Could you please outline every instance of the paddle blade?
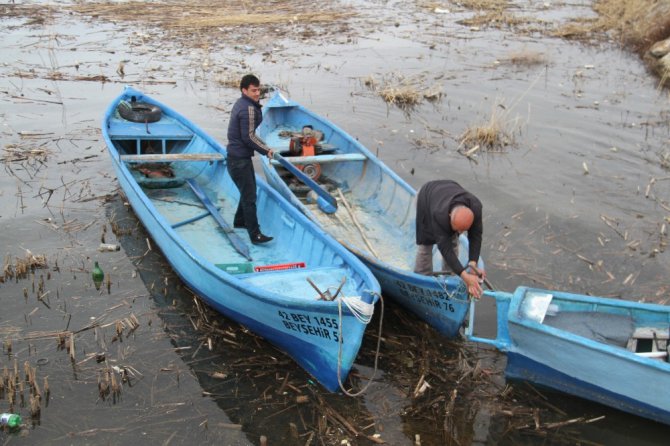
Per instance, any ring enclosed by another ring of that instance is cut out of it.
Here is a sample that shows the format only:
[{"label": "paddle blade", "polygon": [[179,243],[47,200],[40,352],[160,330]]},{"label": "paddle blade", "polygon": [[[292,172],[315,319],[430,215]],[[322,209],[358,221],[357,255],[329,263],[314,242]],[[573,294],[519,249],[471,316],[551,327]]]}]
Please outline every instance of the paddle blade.
[{"label": "paddle blade", "polygon": [[337,208],[320,196],[317,199],[317,204],[320,210],[327,214],[334,214],[337,210]]}]

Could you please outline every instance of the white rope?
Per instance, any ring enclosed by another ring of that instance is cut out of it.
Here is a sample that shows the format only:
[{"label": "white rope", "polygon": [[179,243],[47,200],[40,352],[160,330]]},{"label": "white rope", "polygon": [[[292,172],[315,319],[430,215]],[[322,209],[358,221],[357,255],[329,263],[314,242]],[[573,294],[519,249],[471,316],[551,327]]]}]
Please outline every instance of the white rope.
[{"label": "white rope", "polygon": [[367,303],[361,300],[360,296],[354,296],[348,297],[343,295],[340,299],[347,307],[356,318],[360,322],[367,325],[370,321],[373,315],[374,309],[374,305],[371,303]]}]

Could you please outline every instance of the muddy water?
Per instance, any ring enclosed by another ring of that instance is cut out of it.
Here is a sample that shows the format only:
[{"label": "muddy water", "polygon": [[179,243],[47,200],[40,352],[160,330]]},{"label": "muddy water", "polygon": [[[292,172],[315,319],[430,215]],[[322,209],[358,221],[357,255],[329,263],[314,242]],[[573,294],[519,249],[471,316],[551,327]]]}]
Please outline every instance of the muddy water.
[{"label": "muddy water", "polygon": [[[315,435],[322,411],[295,403],[295,391],[281,386],[284,380],[315,402],[348,416],[365,436],[377,433],[391,445],[413,445],[418,434],[424,445],[445,444],[444,415],[451,390],[458,388],[452,434],[461,444],[540,443],[547,441],[570,444],[581,439],[603,444],[657,444],[668,437],[665,427],[575,399],[547,393],[543,405],[516,386],[511,392],[521,408],[538,407],[542,422],[599,419],[556,430],[515,429],[536,424],[531,413],[517,416],[511,429],[495,404],[510,404],[502,395],[504,358],[469,345],[468,356],[483,359],[490,378],[468,393],[448,379],[429,378],[434,387],[416,401],[409,398],[419,378],[416,368],[428,358],[457,362],[460,350],[389,303],[384,318],[385,351],[376,382],[362,399],[325,395],[289,359],[232,322],[210,314],[219,333],[210,351],[205,333],[193,327],[198,315],[189,292],[184,289],[118,194],[98,128],[105,106],[128,82],[178,109],[223,142],[229,108],[239,93],[217,82],[229,73],[256,72],[264,82],[281,86],[290,97],[326,116],[358,138],[416,188],[433,178],[454,178],[482,198],[485,209],[485,253],[490,281],[503,290],[532,285],[667,304],[668,259],[665,249],[670,193],[666,160],[670,133],[667,92],[659,91],[636,58],[610,45],[585,46],[533,33],[521,35],[490,29],[473,29],[456,22],[473,14],[456,8],[446,13],[403,2],[345,2],[342,7],[357,11],[346,32],[296,39],[298,33],[249,41],[249,33],[237,30],[227,33],[218,44],[189,46],[145,25],[94,20],[55,11],[46,22],[29,25],[26,17],[1,19],[0,118],[4,158],[19,150],[24,156],[5,161],[0,179],[0,251],[11,260],[25,257],[26,250],[47,256],[49,268],[0,284],[0,339],[13,340],[11,355],[4,346],[0,367],[35,366],[40,385],[47,376],[51,394],[41,406],[41,417],[31,423],[29,407],[15,406],[29,424],[20,434],[0,433],[0,439],[15,444],[118,444],[141,441],[151,444],[258,444],[262,434],[273,444],[338,444],[346,438],[353,444],[373,444],[343,427]],[[458,138],[468,127],[488,123],[494,110],[508,132],[511,144],[498,153],[476,152],[474,160],[460,154]],[[441,89],[442,98],[405,110],[385,103],[363,80],[371,78],[380,83],[402,76],[421,92]],[[588,3],[522,11],[551,21],[589,13]],[[372,374],[375,328],[371,326],[354,376],[361,387]],[[112,367],[126,368],[129,378],[118,395],[99,393]],[[76,330],[73,360],[58,344],[54,332]],[[518,52],[542,53],[543,63],[528,66],[505,62]],[[88,277],[96,259],[111,279],[97,291]],[[483,311],[476,328],[485,335],[492,332],[493,311]],[[119,252],[98,252],[102,240],[123,246]],[[291,437],[291,422],[297,428],[299,439]],[[10,407],[7,398],[0,400],[2,411]],[[124,78],[116,71],[123,60]],[[132,330],[131,314],[140,324]]]}]

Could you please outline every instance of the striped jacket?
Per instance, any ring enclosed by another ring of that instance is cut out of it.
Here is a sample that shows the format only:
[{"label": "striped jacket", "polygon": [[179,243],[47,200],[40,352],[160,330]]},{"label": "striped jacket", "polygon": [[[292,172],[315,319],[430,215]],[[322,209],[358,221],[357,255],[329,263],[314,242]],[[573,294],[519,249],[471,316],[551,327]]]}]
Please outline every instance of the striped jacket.
[{"label": "striped jacket", "polygon": [[232,158],[250,158],[254,156],[254,150],[263,155],[267,154],[270,149],[255,133],[255,129],[259,126],[262,121],[262,114],[261,105],[243,94],[235,103],[232,109],[230,119],[227,135],[228,141],[227,149],[228,155]]}]

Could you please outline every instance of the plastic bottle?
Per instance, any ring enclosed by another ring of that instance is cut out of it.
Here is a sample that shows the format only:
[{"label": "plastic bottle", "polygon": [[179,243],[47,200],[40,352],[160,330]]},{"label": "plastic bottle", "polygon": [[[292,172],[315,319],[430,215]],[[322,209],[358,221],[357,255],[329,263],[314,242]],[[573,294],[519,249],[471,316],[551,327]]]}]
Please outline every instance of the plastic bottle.
[{"label": "plastic bottle", "polygon": [[97,260],[96,262],[95,260],[94,270],[93,268],[92,274],[92,278],[96,288],[96,290],[99,290],[102,283],[104,279],[104,273],[100,267]]},{"label": "plastic bottle", "polygon": [[19,428],[22,422],[21,416],[17,414],[6,413],[2,413],[0,416],[0,426],[7,426],[11,430]]},{"label": "plastic bottle", "polygon": [[120,249],[120,245],[116,244],[101,243],[98,249],[101,252],[110,251],[119,251]]}]

